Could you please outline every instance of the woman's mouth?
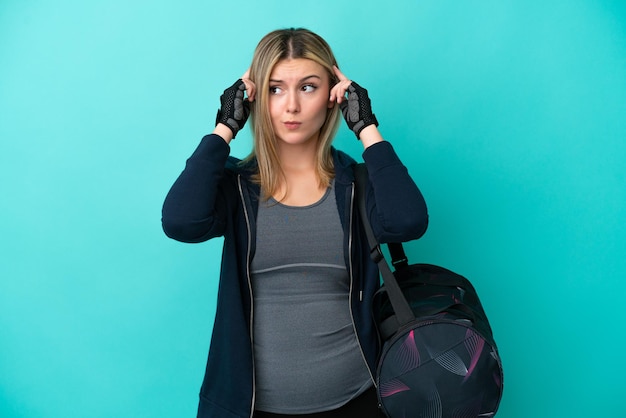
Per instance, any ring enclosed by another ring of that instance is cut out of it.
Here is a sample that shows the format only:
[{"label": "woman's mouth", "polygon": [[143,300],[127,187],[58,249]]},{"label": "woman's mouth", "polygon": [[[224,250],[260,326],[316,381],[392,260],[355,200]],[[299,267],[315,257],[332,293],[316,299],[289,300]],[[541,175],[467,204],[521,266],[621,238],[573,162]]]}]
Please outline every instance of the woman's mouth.
[{"label": "woman's mouth", "polygon": [[301,124],[301,122],[291,121],[287,121],[283,123],[285,127],[289,130],[294,130],[298,128]]}]

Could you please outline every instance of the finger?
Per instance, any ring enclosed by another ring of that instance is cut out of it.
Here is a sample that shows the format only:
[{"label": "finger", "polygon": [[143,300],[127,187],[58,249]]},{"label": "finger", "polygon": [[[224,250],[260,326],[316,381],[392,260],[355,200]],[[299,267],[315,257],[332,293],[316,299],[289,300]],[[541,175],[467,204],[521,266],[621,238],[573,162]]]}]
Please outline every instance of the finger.
[{"label": "finger", "polygon": [[246,87],[246,93],[250,102],[252,102],[254,99],[256,91],[255,85],[250,79],[250,68],[248,68],[241,77],[241,78],[244,83]]},{"label": "finger", "polygon": [[335,94],[337,103],[341,103],[345,98],[347,90],[350,85],[351,81],[346,79],[346,80],[341,81],[336,87]]},{"label": "finger", "polygon": [[337,103],[341,103],[345,95],[345,88],[339,85],[338,85],[332,90],[330,100],[332,101],[336,101]]},{"label": "finger", "polygon": [[245,86],[246,93],[249,101],[254,101],[255,96],[256,92],[256,86],[250,79],[244,78],[241,80],[244,82]]},{"label": "finger", "polygon": [[331,96],[330,100],[339,103],[341,102],[345,92],[346,91],[342,90],[340,86],[337,86],[333,91],[331,94]]},{"label": "finger", "polygon": [[256,87],[254,83],[250,80],[248,79],[246,84],[248,99],[250,102],[254,101],[256,93]]},{"label": "finger", "polygon": [[336,65],[333,65],[333,69],[335,74],[340,81],[348,80],[346,76],[342,73]]},{"label": "finger", "polygon": [[346,86],[346,81],[350,81],[348,80],[342,80],[344,81],[340,81],[331,89],[330,96],[330,100],[333,101],[339,101],[344,95],[347,87]]},{"label": "finger", "polygon": [[338,88],[338,84],[334,86],[330,89],[330,94],[329,99],[332,103],[333,102],[337,99],[336,98]]},{"label": "finger", "polygon": [[345,81],[349,81],[346,76],[342,73],[336,65],[333,65],[333,70],[339,82],[335,85],[331,91],[331,95],[330,100],[333,101],[337,101],[337,103],[340,103],[345,93],[345,87],[342,86],[342,84],[345,84]]}]

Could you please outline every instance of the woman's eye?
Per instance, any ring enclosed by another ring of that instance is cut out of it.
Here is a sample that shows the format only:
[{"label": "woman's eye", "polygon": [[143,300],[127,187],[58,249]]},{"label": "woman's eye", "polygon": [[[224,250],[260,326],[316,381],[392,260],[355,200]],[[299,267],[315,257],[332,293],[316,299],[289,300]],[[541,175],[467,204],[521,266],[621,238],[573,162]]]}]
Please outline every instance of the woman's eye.
[{"label": "woman's eye", "polygon": [[313,92],[316,88],[316,86],[311,84],[310,84],[302,86],[302,90],[305,92]]},{"label": "woman's eye", "polygon": [[281,91],[280,87],[276,86],[270,86],[270,94],[279,94]]}]

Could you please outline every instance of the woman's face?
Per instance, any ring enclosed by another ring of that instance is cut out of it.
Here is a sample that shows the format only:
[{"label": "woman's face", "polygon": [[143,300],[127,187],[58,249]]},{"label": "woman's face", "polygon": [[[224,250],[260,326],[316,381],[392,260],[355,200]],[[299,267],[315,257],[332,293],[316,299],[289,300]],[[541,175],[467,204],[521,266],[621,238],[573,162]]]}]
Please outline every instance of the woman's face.
[{"label": "woman's face", "polygon": [[307,59],[299,58],[297,59],[286,59],[278,62],[273,69],[270,77],[269,90],[269,110],[273,128],[279,143],[296,145],[318,140],[320,130],[325,120],[328,109],[334,105],[329,99],[330,95],[330,78],[324,67],[314,61]]}]

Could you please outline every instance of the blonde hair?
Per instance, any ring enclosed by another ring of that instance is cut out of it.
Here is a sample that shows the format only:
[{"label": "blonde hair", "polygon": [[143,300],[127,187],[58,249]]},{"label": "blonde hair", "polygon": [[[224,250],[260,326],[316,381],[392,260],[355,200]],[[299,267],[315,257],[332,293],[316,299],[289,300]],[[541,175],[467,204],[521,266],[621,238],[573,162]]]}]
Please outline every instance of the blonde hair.
[{"label": "blonde hair", "polygon": [[[250,116],[253,139],[253,150],[245,161],[256,160],[257,172],[252,179],[259,184],[264,194],[264,198],[268,198],[278,190],[283,174],[276,146],[276,137],[272,126],[269,109],[270,76],[275,65],[281,60],[302,58],[311,60],[321,65],[328,73],[331,87],[338,82],[332,67],[337,64],[331,49],[325,40],[318,35],[304,28],[292,28],[273,31],[263,37],[256,47],[250,68],[250,78],[256,85],[256,98],[252,103]],[[316,170],[321,187],[328,187],[335,174],[330,150],[332,141],[337,131],[340,120],[339,105],[328,109],[324,123],[321,128],[317,147]]]}]

